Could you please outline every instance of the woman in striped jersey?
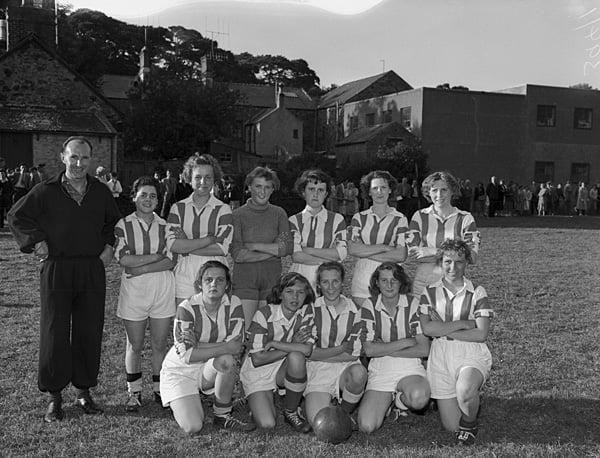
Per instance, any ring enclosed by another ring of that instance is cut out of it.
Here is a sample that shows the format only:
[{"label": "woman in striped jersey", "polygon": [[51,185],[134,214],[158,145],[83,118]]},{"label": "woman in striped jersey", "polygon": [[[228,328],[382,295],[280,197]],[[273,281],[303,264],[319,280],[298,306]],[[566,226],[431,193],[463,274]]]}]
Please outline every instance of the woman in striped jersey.
[{"label": "woman in striped jersey", "polygon": [[163,406],[170,406],[176,421],[187,434],[195,434],[203,428],[205,416],[199,392],[216,395],[213,405],[213,425],[217,428],[248,432],[255,429],[254,424],[241,421],[232,415],[232,398],[236,377],[236,357],[243,350],[244,318],[240,300],[235,296],[230,296],[231,288],[231,279],[229,269],[218,261],[211,260],[206,262],[199,271],[194,285],[199,293],[181,303],[177,308],[173,329],[174,343],[164,360],[161,372],[161,389]]},{"label": "woman in striped jersey", "polygon": [[146,327],[150,325],[153,388],[155,401],[160,403],[159,374],[166,351],[167,338],[170,326],[171,318],[175,313],[175,296],[172,254],[166,250],[166,233],[167,223],[154,212],[158,202],[157,184],[151,177],[140,177],[132,184],[132,193],[136,211],[119,221],[115,228],[116,243],[115,257],[124,269],[122,276],[117,311],[117,316],[123,320],[127,337],[125,363],[128,391],[129,395],[125,407],[127,412],[136,412],[141,405],[142,380],[141,361],[141,353],[143,349]]},{"label": "woman in striped jersey", "polygon": [[363,325],[363,333],[361,337],[365,355],[370,358],[366,391],[359,408],[358,417],[359,429],[363,432],[369,434],[380,428],[394,400],[400,415],[406,415],[408,409],[423,410],[429,402],[430,390],[426,372],[420,359],[429,355],[430,344],[429,339],[423,335],[417,314],[419,301],[410,295],[410,281],[406,273],[397,263],[385,262],[379,266],[371,276],[370,284],[371,298],[365,301],[361,310]]},{"label": "woman in striped jersey", "polygon": [[194,283],[197,272],[204,263],[210,260],[215,260],[227,265],[226,259],[233,236],[233,220],[230,206],[217,199],[214,195],[214,188],[222,181],[222,171],[217,161],[209,154],[195,154],[188,159],[184,166],[183,174],[186,181],[192,185],[193,193],[188,197],[172,205],[167,221],[169,225],[168,240],[168,249],[179,255],[177,264],[174,270],[176,283],[176,299],[178,304],[195,294]]},{"label": "woman in striped jersey", "polygon": [[316,414],[322,408],[330,405],[332,398],[340,400],[342,409],[351,415],[363,395],[367,379],[367,371],[359,360],[361,348],[360,335],[362,321],[360,310],[353,301],[341,294],[345,273],[342,263],[331,261],[319,265],[317,272],[317,292],[319,296],[314,303],[313,311],[316,331],[316,343],[307,365],[307,386],[305,392],[307,419],[311,425]]},{"label": "woman in striped jersey", "polygon": [[310,425],[297,413],[307,381],[306,362],[312,351],[315,342],[314,331],[314,317],[311,306],[314,301],[314,293],[307,279],[298,273],[287,273],[280,278],[267,299],[268,303],[257,310],[248,331],[249,353],[240,371],[240,377],[254,420],[260,428],[274,428],[276,424],[276,413],[273,398],[273,390],[285,388],[285,393],[283,415],[285,420],[294,430],[305,433],[310,432]]},{"label": "woman in striped jersey", "polygon": [[316,275],[319,265],[328,261],[342,261],[347,257],[346,238],[346,224],[342,215],[328,210],[323,205],[328,193],[327,189],[331,179],[328,175],[319,169],[304,171],[295,183],[295,189],[298,194],[303,197],[306,203],[305,209],[289,218],[290,226],[294,241],[294,245],[292,257],[293,263],[288,271],[301,273],[309,280],[314,290],[316,286]]},{"label": "woman in striped jersey", "polygon": [[416,211],[410,222],[408,231],[406,235],[406,243],[408,247],[409,259],[416,261],[417,265],[412,291],[413,295],[419,297],[424,287],[437,281],[442,278],[442,270],[438,262],[441,256],[441,244],[447,239],[458,239],[463,240],[471,247],[473,263],[475,262],[480,243],[480,234],[476,226],[475,220],[469,212],[460,210],[451,204],[452,196],[460,194],[458,181],[450,173],[442,171],[431,174],[422,182],[422,193],[431,204],[428,208]]},{"label": "woman in striped jersey", "polygon": [[372,272],[383,262],[401,263],[406,259],[405,234],[408,228],[408,221],[404,215],[388,205],[388,201],[392,191],[397,188],[397,181],[388,171],[374,171],[362,177],[360,184],[364,191],[372,201],[372,205],[369,209],[355,214],[352,220],[348,238],[348,253],[358,258],[355,268],[351,288],[353,299],[359,306],[370,296],[369,289],[369,283]]}]

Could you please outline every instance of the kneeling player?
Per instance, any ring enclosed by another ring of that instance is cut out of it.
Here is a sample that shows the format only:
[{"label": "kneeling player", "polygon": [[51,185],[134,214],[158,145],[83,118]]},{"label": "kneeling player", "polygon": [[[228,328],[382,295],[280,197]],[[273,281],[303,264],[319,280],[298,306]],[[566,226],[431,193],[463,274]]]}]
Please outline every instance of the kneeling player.
[{"label": "kneeling player", "polygon": [[358,359],[361,347],[359,337],[361,321],[360,309],[352,301],[341,294],[344,277],[344,267],[338,262],[328,262],[320,265],[316,272],[317,292],[321,296],[316,299],[314,306],[314,317],[317,336],[317,341],[307,365],[308,382],[305,392],[307,420],[312,424],[314,418],[320,409],[330,405],[332,398],[339,398],[341,393],[341,406],[348,414],[352,413],[363,395],[367,379],[367,371]]},{"label": "kneeling player", "polygon": [[232,416],[232,397],[235,381],[235,358],[243,349],[244,315],[240,300],[235,296],[227,297],[232,288],[229,269],[219,261],[207,261],[200,269],[194,286],[201,292],[182,302],[177,308],[174,325],[174,345],[165,357],[160,376],[160,389],[164,407],[170,406],[178,424],[187,434],[194,434],[202,429],[204,421],[204,413],[199,392],[216,395],[213,406],[215,427],[240,431],[251,431],[255,429],[254,424],[245,423]]},{"label": "kneeling player", "polygon": [[441,244],[443,279],[425,288],[421,298],[420,311],[420,321],[425,334],[434,338],[428,364],[428,377],[431,384],[432,397],[436,399],[442,422],[445,429],[456,432],[456,443],[470,445],[474,443],[477,432],[477,416],[480,403],[479,392],[489,374],[492,362],[490,352],[486,344],[490,323],[493,312],[489,305],[486,292],[482,286],[476,286],[464,276],[466,265],[471,262],[471,250],[465,242],[458,240],[448,240]]},{"label": "kneeling player", "polygon": [[278,283],[267,298],[267,305],[259,308],[253,318],[248,332],[251,349],[240,371],[240,377],[255,423],[261,428],[274,428],[276,424],[276,414],[273,398],[273,390],[284,387],[286,391],[283,414],[286,421],[297,431],[308,433],[311,426],[299,415],[298,410],[306,384],[307,377],[306,360],[311,354],[314,342],[314,319],[311,306],[314,301],[314,293],[307,279],[298,273],[287,273],[281,277]]},{"label": "kneeling player", "polygon": [[362,400],[358,414],[359,430],[369,434],[380,428],[393,400],[400,410],[421,410],[427,406],[430,398],[430,390],[426,372],[420,359],[429,355],[429,339],[422,334],[417,314],[419,300],[409,295],[411,288],[410,279],[399,265],[391,262],[384,262],[372,274],[369,287],[372,297],[363,303],[362,316],[365,328],[364,343],[364,354],[371,358],[369,366],[367,390]]}]

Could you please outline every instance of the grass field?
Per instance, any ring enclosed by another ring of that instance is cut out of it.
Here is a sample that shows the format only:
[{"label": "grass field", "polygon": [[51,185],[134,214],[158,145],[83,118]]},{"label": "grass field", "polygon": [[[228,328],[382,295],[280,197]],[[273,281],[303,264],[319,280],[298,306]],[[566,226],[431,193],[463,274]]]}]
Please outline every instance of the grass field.
[{"label": "grass field", "polygon": [[[0,230],[0,427],[0,456],[222,456],[301,457],[305,456],[420,457],[496,456],[591,457],[600,456],[600,281],[600,218],[500,218],[480,222],[483,240],[479,265],[471,268],[468,276],[486,287],[496,312],[489,343],[494,359],[492,375],[484,390],[480,432],[477,445],[469,449],[453,447],[450,435],[442,430],[436,413],[429,411],[424,417],[410,416],[395,422],[386,422],[381,430],[371,437],[355,432],[348,442],[335,446],[319,443],[312,434],[305,436],[294,433],[281,421],[275,431],[244,434],[221,432],[208,425],[198,437],[189,438],[182,435],[169,412],[148,401],[141,413],[132,415],[123,411],[125,384],[123,369],[124,331],[115,314],[120,271],[114,264],[108,271],[108,293],[100,384],[94,391],[95,398],[106,408],[103,416],[85,417],[67,402],[65,421],[47,426],[41,419],[47,402],[37,388],[36,376],[38,344],[39,296],[38,265],[32,257],[19,254],[8,230]],[[146,387],[150,386],[148,365],[145,361]],[[64,394],[66,401],[74,396],[70,387]]]}]

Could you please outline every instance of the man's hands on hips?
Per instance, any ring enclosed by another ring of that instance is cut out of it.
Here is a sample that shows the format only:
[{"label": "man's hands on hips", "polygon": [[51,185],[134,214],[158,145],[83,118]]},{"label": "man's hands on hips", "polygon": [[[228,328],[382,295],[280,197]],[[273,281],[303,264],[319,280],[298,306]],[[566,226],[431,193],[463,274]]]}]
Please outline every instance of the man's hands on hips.
[{"label": "man's hands on hips", "polygon": [[40,241],[35,244],[34,249],[34,255],[38,258],[39,262],[43,262],[47,259],[49,254],[48,247],[47,243],[44,241]]},{"label": "man's hands on hips", "polygon": [[113,257],[114,251],[113,247],[108,245],[105,245],[104,249],[100,255],[99,256],[103,263],[105,268],[109,266],[111,262]]}]

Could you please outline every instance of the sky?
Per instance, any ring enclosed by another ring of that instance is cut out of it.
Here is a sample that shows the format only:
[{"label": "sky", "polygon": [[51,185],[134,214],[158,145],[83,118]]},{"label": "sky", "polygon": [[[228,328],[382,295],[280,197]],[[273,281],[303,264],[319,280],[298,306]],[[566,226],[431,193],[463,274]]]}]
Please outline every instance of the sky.
[{"label": "sky", "polygon": [[221,47],[236,53],[283,55],[290,59],[304,58],[320,78],[322,86],[337,85],[390,70],[394,71],[414,87],[429,87],[444,83],[467,86],[472,90],[490,91],[525,84],[565,86],[583,82],[600,88],[600,0],[216,0],[68,0],[73,7],[94,9],[129,23],[166,27],[176,25],[192,28],[218,41]]}]

